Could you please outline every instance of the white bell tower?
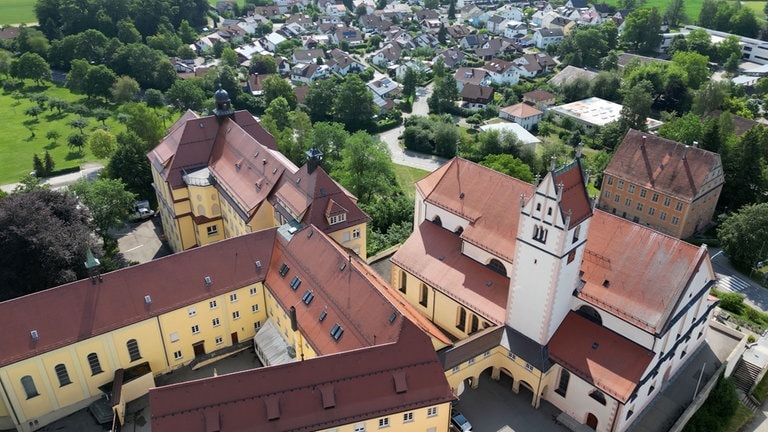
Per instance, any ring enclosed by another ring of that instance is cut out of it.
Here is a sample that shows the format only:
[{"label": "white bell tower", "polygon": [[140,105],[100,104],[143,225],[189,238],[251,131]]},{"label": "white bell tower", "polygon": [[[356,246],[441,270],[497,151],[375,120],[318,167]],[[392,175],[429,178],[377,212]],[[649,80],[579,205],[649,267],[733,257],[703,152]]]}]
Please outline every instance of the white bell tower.
[{"label": "white bell tower", "polygon": [[577,159],[564,167],[554,170],[554,166],[539,184],[538,178],[533,197],[521,196],[520,215],[510,282],[510,289],[507,306],[506,324],[542,345],[546,345],[570,309],[572,296],[580,281],[580,270],[593,205],[588,198],[580,163]]}]

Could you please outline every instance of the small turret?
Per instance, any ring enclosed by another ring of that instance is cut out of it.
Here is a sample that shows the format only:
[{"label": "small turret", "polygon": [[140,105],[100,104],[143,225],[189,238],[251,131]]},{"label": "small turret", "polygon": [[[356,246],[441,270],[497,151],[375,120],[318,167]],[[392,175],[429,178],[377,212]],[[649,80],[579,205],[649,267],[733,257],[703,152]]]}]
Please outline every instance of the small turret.
[{"label": "small turret", "polygon": [[227,91],[220,87],[214,94],[214,99],[216,106],[214,110],[214,114],[219,118],[231,115],[235,112],[234,111],[231,105],[231,101]]},{"label": "small turret", "polygon": [[307,159],[307,169],[309,174],[312,174],[315,169],[321,165],[323,154],[320,150],[313,146],[310,150],[306,151]]}]

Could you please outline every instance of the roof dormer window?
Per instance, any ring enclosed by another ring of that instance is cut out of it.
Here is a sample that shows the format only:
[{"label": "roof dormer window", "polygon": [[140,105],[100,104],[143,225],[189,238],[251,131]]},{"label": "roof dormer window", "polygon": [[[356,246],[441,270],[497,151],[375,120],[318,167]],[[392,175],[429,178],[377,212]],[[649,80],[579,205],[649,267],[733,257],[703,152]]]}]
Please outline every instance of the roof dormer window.
[{"label": "roof dormer window", "polygon": [[340,214],[331,216],[329,219],[329,224],[332,225],[346,221],[346,213],[342,213]]}]

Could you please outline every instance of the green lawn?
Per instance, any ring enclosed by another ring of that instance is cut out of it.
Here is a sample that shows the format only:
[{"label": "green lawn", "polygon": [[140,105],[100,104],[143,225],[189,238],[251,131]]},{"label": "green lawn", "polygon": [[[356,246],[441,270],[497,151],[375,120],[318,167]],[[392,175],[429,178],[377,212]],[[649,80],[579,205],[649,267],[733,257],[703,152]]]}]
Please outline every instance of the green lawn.
[{"label": "green lawn", "polygon": [[400,186],[411,201],[415,198],[415,188],[414,183],[425,177],[430,172],[419,169],[396,164],[393,165],[397,181]]},{"label": "green lawn", "polygon": [[767,2],[765,1],[742,1],[741,4],[744,7],[750,8],[754,11],[756,16],[758,20],[765,21],[765,17],[764,8]]},{"label": "green lawn", "polygon": [[[684,9],[686,17],[685,24],[694,24],[698,19],[699,13],[704,0],[686,0],[684,3]],[[670,0],[648,0],[643,3],[643,7],[656,7],[662,15],[663,15],[667,8]],[[615,6],[618,4],[618,0],[604,0],[604,3]]]},{"label": "green lawn", "polygon": [[35,0],[0,0],[0,25],[24,23],[31,23],[37,20],[34,9]]},{"label": "green lawn", "polygon": [[[37,120],[25,114],[25,110],[35,104],[26,97],[30,93],[44,92],[50,96],[60,98],[72,103],[80,103],[95,109],[93,101],[89,103],[84,96],[74,95],[64,88],[57,87],[49,83],[41,87],[37,87],[30,80],[21,92],[22,96],[17,99],[13,94],[4,91],[0,92],[0,118],[3,118],[3,129],[0,138],[0,184],[14,183],[33,170],[33,156],[36,152],[42,158],[46,150],[52,155],[56,170],[76,166],[85,162],[107,162],[98,159],[91,154],[87,146],[81,152],[68,148],[67,137],[77,130],[68,125],[77,115],[70,113],[45,110]],[[125,126],[119,123],[114,115],[104,123],[114,135],[126,130]],[[102,124],[91,116],[85,133],[91,132]],[[46,138],[47,132],[56,130],[60,136],[55,142]],[[117,109],[113,106],[103,106],[113,111]]]}]

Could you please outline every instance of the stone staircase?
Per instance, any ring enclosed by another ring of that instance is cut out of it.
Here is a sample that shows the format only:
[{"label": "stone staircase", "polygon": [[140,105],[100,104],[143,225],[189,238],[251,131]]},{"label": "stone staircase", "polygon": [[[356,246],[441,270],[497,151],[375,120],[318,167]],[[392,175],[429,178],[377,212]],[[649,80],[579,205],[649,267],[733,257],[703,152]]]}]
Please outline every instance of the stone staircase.
[{"label": "stone staircase", "polygon": [[760,367],[742,358],[741,358],[732,375],[733,381],[737,388],[741,390],[746,394],[748,394],[757,381],[757,379],[761,371]]}]

